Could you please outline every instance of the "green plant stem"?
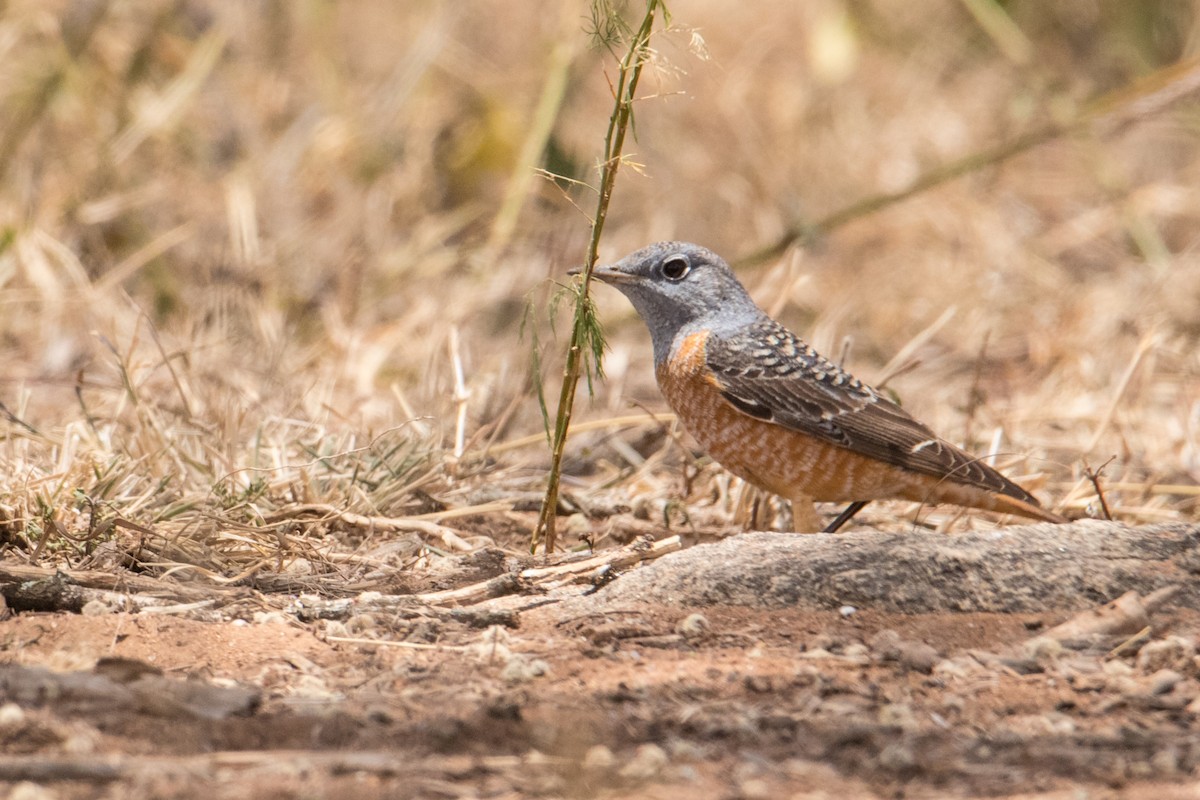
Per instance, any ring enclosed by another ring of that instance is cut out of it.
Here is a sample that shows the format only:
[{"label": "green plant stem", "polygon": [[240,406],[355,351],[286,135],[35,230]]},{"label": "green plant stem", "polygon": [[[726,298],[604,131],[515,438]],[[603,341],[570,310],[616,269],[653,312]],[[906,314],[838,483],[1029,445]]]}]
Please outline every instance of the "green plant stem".
[{"label": "green plant stem", "polygon": [[606,132],[599,194],[585,260],[585,268],[577,289],[571,338],[567,354],[556,417],[551,453],[551,463],[546,491],[531,542],[531,552],[544,540],[545,552],[552,552],[556,543],[556,519],[563,457],[577,388],[586,355],[585,347],[591,334],[593,310],[589,294],[593,270],[597,261],[599,243],[621,159],[626,134],[631,120],[636,89],[641,73],[656,12],[662,5],[661,0],[648,0],[645,16],[630,42],[629,48],[620,64],[613,112]]}]

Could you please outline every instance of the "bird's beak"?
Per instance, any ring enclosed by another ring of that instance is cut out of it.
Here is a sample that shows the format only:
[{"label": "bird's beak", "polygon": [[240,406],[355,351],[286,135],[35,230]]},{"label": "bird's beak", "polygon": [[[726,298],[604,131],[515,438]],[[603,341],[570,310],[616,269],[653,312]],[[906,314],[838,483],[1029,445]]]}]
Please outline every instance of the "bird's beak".
[{"label": "bird's beak", "polygon": [[[592,273],[593,277],[603,282],[614,285],[634,282],[636,278],[628,273],[620,270],[611,265],[599,265],[594,268]],[[582,270],[574,270],[575,274]]]}]

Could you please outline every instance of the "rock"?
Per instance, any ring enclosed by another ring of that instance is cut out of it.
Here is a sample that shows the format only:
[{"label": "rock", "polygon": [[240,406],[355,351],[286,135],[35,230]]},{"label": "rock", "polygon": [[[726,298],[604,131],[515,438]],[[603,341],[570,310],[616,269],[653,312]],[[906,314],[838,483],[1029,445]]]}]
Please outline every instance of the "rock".
[{"label": "rock", "polygon": [[1136,667],[1144,674],[1150,674],[1163,669],[1170,669],[1180,671],[1191,671],[1196,650],[1194,642],[1190,639],[1178,636],[1168,636],[1163,639],[1150,642],[1142,647],[1136,658]]},{"label": "rock", "polygon": [[1166,669],[1162,669],[1149,676],[1148,685],[1149,693],[1153,695],[1163,695],[1173,690],[1180,682],[1184,680],[1184,676],[1174,670]]},{"label": "rock", "polygon": [[1200,525],[1176,523],[1131,528],[1119,523],[1089,520],[1060,525],[1040,524],[948,535],[919,531],[888,533],[871,531],[810,535],[749,533],[691,547],[638,568],[593,595],[572,601],[593,611],[627,607],[636,602],[703,607],[721,605],[776,608],[793,607],[837,610],[844,605],[903,613],[950,611],[1026,612],[1094,607],[1097,597],[1116,598],[1130,590],[1146,593],[1173,583],[1183,586],[1173,603],[1200,609],[1200,584],[1188,569],[1200,555]]},{"label": "rock", "polygon": [[705,637],[710,633],[711,627],[709,621],[704,615],[697,613],[692,613],[682,619],[676,626],[675,631],[689,641],[699,640]]},{"label": "rock", "polygon": [[597,772],[606,772],[612,769],[616,762],[616,758],[610,749],[603,745],[595,745],[587,750],[582,761],[582,765],[585,770]]},{"label": "rock", "polygon": [[650,743],[639,746],[634,755],[621,769],[619,773],[621,777],[633,780],[648,780],[657,776],[668,763],[668,757],[665,751],[657,745]]}]

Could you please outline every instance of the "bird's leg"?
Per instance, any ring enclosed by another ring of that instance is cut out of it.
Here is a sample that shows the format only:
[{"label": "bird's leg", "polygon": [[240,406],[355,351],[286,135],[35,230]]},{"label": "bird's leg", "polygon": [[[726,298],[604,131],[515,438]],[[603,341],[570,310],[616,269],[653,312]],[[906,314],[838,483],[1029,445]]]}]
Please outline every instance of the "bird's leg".
[{"label": "bird's leg", "polygon": [[825,533],[835,533],[847,522],[851,520],[859,511],[867,505],[868,501],[855,501],[847,506],[823,531]]},{"label": "bird's leg", "polygon": [[821,530],[821,521],[811,497],[804,495],[798,495],[791,498],[793,522],[794,531],[800,533],[814,533]]}]

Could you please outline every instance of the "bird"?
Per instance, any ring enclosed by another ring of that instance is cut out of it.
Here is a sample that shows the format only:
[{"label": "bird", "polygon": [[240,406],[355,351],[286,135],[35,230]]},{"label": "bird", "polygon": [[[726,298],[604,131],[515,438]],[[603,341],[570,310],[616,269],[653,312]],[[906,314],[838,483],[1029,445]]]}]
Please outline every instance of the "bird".
[{"label": "bird", "polygon": [[990,466],[942,438],[885,395],[843,370],[771,317],[755,303],[726,261],[709,249],[688,242],[666,241],[646,246],[609,265],[596,265],[591,276],[623,293],[649,328],[658,385],[670,408],[703,450],[731,473],[756,486],[790,501],[815,531],[814,501],[850,504],[824,531],[835,532],[871,501],[896,498],[928,504],[946,503],[1055,523],[1066,522],[1063,517],[1042,507],[1034,496]]}]

